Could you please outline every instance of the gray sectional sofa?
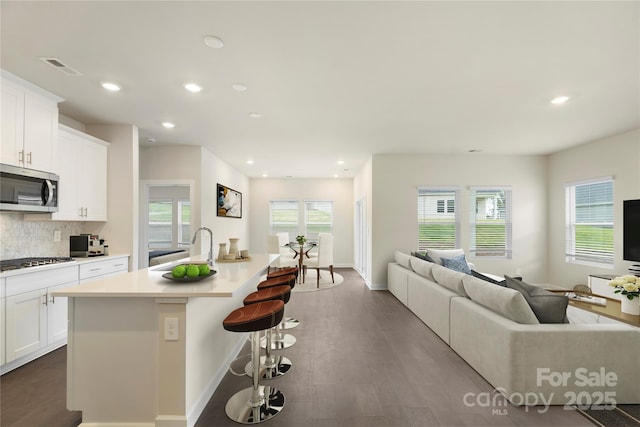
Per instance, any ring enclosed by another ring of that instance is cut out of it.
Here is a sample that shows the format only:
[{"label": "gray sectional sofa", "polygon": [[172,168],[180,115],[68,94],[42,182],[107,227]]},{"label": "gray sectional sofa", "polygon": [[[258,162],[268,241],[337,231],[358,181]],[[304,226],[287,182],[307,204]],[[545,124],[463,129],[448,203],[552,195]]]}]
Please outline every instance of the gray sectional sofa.
[{"label": "gray sectional sofa", "polygon": [[388,289],[395,297],[418,317],[498,391],[515,405],[574,404],[593,405],[640,404],[640,329],[625,324],[541,324],[521,293],[401,252],[395,252],[395,262],[388,264]]}]

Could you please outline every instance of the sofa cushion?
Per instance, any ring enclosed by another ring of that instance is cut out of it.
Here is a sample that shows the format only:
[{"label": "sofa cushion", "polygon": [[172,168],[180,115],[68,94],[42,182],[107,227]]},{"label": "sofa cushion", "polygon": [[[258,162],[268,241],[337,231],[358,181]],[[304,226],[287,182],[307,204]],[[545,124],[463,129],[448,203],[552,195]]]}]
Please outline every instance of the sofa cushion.
[{"label": "sofa cushion", "polygon": [[435,264],[432,264],[431,272],[436,282],[440,285],[462,296],[467,297],[463,283],[463,278],[469,275]]},{"label": "sofa cushion", "polygon": [[441,259],[444,267],[466,274],[471,274],[471,271],[467,262],[464,254],[452,258],[448,258],[442,257]]},{"label": "sofa cushion", "polygon": [[562,294],[553,293],[541,288],[515,279],[505,275],[507,287],[515,290],[521,293],[533,311],[540,323],[568,323],[566,315],[566,311],[568,303],[568,297]]},{"label": "sofa cushion", "polygon": [[432,269],[436,264],[424,260],[416,257],[411,257],[410,260],[411,269],[420,276],[424,277],[429,280],[436,281],[432,273]]},{"label": "sofa cushion", "polygon": [[410,264],[409,259],[410,261],[410,255],[407,254],[400,251],[395,251],[395,261],[402,266],[410,270],[411,270]]},{"label": "sofa cushion", "polygon": [[500,286],[506,286],[506,279],[501,280],[497,280],[494,278],[484,274],[478,272],[474,270],[471,270],[471,275],[475,277],[493,284],[496,284]]},{"label": "sofa cushion", "polygon": [[423,252],[417,251],[410,254],[413,256],[422,259],[429,262],[434,262],[434,260],[425,253],[427,252]]},{"label": "sofa cushion", "polygon": [[539,324],[538,319],[522,294],[516,290],[505,287],[495,285],[488,282],[466,274],[463,280],[464,288],[471,300],[506,318],[521,324]]},{"label": "sofa cushion", "polygon": [[443,265],[441,258],[443,257],[448,258],[458,257],[456,256],[464,255],[464,249],[439,250],[441,249],[427,249],[427,254],[436,264]]}]

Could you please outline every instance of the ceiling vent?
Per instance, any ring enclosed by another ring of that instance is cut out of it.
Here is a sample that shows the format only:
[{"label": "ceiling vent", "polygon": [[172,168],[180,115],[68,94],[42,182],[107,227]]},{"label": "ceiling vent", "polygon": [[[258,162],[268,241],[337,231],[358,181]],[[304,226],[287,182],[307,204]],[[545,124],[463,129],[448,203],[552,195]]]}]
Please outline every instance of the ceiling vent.
[{"label": "ceiling vent", "polygon": [[82,76],[82,73],[66,65],[56,58],[48,58],[44,57],[40,59],[52,66],[58,70],[68,75],[73,76]]}]

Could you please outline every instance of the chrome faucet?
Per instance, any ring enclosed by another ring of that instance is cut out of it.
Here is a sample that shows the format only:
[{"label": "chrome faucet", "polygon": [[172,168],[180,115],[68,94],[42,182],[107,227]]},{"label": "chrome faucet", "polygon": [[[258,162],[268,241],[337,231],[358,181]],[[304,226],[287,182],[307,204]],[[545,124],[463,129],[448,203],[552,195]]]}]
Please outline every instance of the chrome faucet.
[{"label": "chrome faucet", "polygon": [[212,232],[209,228],[205,227],[200,227],[194,234],[191,244],[195,244],[197,236],[200,231],[204,230],[208,232],[210,236],[210,247],[208,255],[207,260],[206,259],[208,265],[213,266],[212,250],[213,248],[213,236]]}]

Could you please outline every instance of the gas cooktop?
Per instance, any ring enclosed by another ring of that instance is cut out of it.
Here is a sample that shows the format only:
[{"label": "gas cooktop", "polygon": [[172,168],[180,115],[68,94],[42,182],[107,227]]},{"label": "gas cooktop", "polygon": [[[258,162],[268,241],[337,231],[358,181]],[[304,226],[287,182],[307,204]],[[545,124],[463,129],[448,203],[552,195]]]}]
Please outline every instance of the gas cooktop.
[{"label": "gas cooktop", "polygon": [[29,258],[22,258],[7,260],[0,260],[0,272],[18,269],[33,267],[52,264],[75,261],[70,257],[31,257]]}]

